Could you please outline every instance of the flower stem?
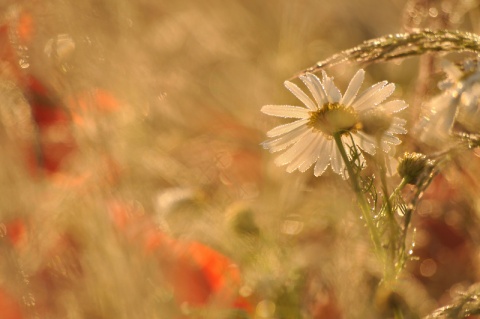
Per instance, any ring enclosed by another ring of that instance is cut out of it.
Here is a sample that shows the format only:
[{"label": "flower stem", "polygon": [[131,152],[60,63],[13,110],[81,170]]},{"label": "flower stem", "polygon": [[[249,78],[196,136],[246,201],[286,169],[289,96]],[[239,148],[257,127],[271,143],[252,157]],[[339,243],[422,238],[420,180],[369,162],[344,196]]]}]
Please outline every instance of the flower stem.
[{"label": "flower stem", "polygon": [[394,191],[390,197],[390,201],[391,200],[405,187],[409,182],[409,179],[404,177],[401,181],[400,184],[396,187]]},{"label": "flower stem", "polygon": [[380,137],[377,141],[379,151],[377,153],[377,163],[379,167],[381,184],[382,188],[384,204],[382,208],[381,213],[385,212],[387,218],[389,234],[388,251],[388,263],[386,260],[385,267],[385,279],[389,280],[397,276],[396,270],[397,252],[398,235],[399,231],[399,226],[396,221],[394,215],[392,201],[394,197],[389,195],[386,175],[387,171],[385,155],[381,150],[381,142]]},{"label": "flower stem", "polygon": [[365,220],[370,233],[370,235],[374,245],[375,253],[379,256],[383,256],[383,252],[381,248],[381,243],[377,228],[375,224],[371,215],[371,210],[363,192],[360,186],[359,179],[358,175],[354,169],[352,163],[349,159],[347,155],[346,151],[341,139],[341,132],[333,135],[334,139],[339,150],[348,172],[350,176],[352,187],[356,194],[357,198],[364,220]]}]

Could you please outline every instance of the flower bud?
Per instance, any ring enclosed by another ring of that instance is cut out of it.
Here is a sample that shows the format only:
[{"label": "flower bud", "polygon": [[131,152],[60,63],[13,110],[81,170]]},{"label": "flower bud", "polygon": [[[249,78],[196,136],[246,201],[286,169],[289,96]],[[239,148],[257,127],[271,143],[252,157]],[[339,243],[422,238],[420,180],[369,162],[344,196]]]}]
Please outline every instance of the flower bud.
[{"label": "flower bud", "polygon": [[425,155],[418,153],[413,152],[411,153],[406,152],[403,157],[399,159],[399,164],[397,168],[398,173],[401,177],[406,179],[408,183],[414,185],[418,182],[419,178],[425,170],[429,169],[433,166],[433,162],[426,157]]},{"label": "flower bud", "polygon": [[251,209],[246,205],[242,203],[235,203],[228,209],[226,214],[227,220],[226,220],[231,228],[237,235],[252,236],[259,236],[260,230],[255,221],[254,215]]}]

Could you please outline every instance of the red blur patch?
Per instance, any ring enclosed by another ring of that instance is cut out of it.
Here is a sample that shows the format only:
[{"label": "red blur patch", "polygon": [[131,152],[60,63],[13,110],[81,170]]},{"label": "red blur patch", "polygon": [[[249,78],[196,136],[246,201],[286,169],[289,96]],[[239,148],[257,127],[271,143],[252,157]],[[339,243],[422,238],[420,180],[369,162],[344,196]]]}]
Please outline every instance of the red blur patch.
[{"label": "red blur patch", "polygon": [[10,295],[7,291],[0,287],[0,318],[3,319],[20,319],[24,318],[23,313],[22,315],[22,310],[17,300]]}]

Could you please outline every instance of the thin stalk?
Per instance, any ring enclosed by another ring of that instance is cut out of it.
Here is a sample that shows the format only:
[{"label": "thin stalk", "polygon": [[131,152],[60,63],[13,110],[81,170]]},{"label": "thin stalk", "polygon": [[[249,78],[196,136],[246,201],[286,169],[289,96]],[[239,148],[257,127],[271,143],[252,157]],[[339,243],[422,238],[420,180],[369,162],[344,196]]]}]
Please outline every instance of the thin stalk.
[{"label": "thin stalk", "polygon": [[371,215],[371,210],[366,199],[364,194],[361,189],[359,181],[359,177],[354,170],[351,162],[348,157],[344,146],[341,139],[341,132],[340,132],[333,135],[334,139],[339,150],[346,167],[349,174],[353,190],[355,191],[357,198],[364,220],[365,220],[370,233],[370,235],[374,245],[375,253],[379,256],[383,256],[380,237],[376,226]]},{"label": "thin stalk", "polygon": [[[395,271],[397,240],[396,232],[398,227],[399,227],[395,219],[393,212],[393,207],[391,199],[389,195],[387,183],[385,157],[380,147],[377,153],[377,162],[379,165],[380,177],[382,188],[384,204],[384,210],[386,213],[388,221],[389,240],[388,247],[388,261],[385,265],[385,278],[388,280],[396,277],[396,271]],[[381,145],[379,139],[378,143],[379,147]]]},{"label": "thin stalk", "polygon": [[409,179],[408,179],[404,177],[401,181],[399,185],[396,187],[394,191],[391,195],[389,199],[391,202],[396,195],[409,183]]},{"label": "thin stalk", "polygon": [[403,319],[404,317],[402,312],[400,308],[399,307],[395,307],[393,311],[394,313],[394,318],[397,319]]}]

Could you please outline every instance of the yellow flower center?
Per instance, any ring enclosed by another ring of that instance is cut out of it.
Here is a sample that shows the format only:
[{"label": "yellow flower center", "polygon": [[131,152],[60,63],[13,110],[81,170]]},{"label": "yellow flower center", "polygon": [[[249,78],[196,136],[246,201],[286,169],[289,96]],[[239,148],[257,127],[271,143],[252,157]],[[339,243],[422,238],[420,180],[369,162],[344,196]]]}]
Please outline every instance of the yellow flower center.
[{"label": "yellow flower center", "polygon": [[310,118],[307,125],[318,131],[323,133],[330,137],[337,133],[341,133],[354,132],[361,127],[356,111],[350,106],[346,106],[338,103],[325,103],[319,111],[310,112]]}]

